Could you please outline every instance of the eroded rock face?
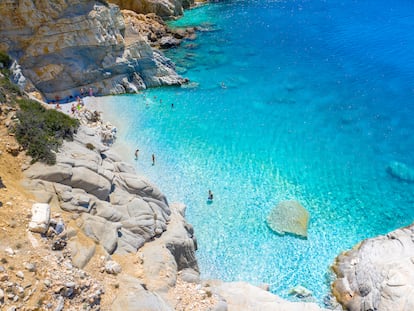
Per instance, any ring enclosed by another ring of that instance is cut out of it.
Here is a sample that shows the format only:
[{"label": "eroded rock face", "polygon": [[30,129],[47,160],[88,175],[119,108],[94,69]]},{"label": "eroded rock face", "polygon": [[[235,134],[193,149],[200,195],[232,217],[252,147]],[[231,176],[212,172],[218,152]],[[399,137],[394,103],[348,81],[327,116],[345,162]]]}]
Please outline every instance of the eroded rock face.
[{"label": "eroded rock face", "polygon": [[154,13],[162,18],[167,19],[184,14],[183,13],[183,9],[188,8],[194,4],[194,0],[111,0],[112,3],[119,5],[121,9],[131,10],[136,12],[145,14],[150,13]]},{"label": "eroded rock face", "polygon": [[28,79],[20,81],[29,88],[33,86],[49,100],[74,98],[82,93],[97,95],[116,94],[136,91],[147,87],[180,84],[186,81],[176,74],[173,64],[159,52],[153,50],[140,35],[126,36],[123,16],[118,6],[111,4],[107,5],[102,1],[78,0],[61,0],[57,1],[35,0],[22,1],[10,0],[0,2],[0,49],[8,52],[20,64],[23,75]]},{"label": "eroded rock face", "polygon": [[135,252],[146,242],[161,234],[165,231],[170,220],[171,211],[165,196],[154,186],[142,177],[136,175],[133,166],[112,157],[101,143],[98,133],[82,126],[78,131],[72,142],[64,142],[63,147],[56,157],[57,163],[53,166],[37,163],[28,168],[24,174],[31,179],[27,187],[35,193],[43,193],[38,199],[47,203],[54,197],[58,197],[59,207],[68,212],[80,214],[77,224],[87,236],[100,243],[109,254],[117,253],[121,254]]},{"label": "eroded rock face", "polygon": [[183,39],[195,39],[196,35],[195,33],[196,29],[195,27],[170,29],[164,21],[157,15],[153,13],[145,14],[138,14],[135,12],[128,10],[121,10],[124,17],[126,37],[133,37],[138,35],[145,39],[151,47],[160,48],[170,48],[179,45]]},{"label": "eroded rock face", "polygon": [[333,283],[332,290],[337,299],[347,310],[354,311],[379,310],[384,311],[405,311],[414,310],[414,240],[414,225],[404,228],[395,230],[387,235],[365,240],[353,249],[338,256],[332,270],[337,274],[337,280]]}]

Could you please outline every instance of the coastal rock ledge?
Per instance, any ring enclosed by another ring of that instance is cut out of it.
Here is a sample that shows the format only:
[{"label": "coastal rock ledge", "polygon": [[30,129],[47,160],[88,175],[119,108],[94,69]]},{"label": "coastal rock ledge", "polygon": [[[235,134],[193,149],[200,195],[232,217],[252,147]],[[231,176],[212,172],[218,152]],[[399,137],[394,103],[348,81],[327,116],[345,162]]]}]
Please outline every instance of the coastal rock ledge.
[{"label": "coastal rock ledge", "polygon": [[153,49],[142,36],[135,32],[127,31],[123,16],[118,6],[102,1],[80,0],[61,0],[57,1],[37,0],[20,1],[16,0],[0,1],[0,49],[8,53],[19,65],[14,67],[15,79],[26,91],[37,94],[45,100],[70,100],[83,93],[103,95],[137,92],[137,90],[164,85],[178,85],[187,82],[175,72],[174,64],[159,51]]},{"label": "coastal rock ledge", "polygon": [[337,257],[333,269],[337,276],[337,280],[333,283],[332,290],[337,299],[348,311],[360,311],[374,310],[383,311],[414,311],[414,224],[404,228],[398,229],[383,236],[365,240],[351,250],[344,253]]},{"label": "coastal rock ledge", "polygon": [[179,203],[169,204],[165,196],[153,185],[143,177],[138,175],[132,165],[123,161],[101,141],[110,125],[100,120],[87,122],[90,111],[81,112],[81,125],[71,142],[64,142],[56,157],[56,164],[52,166],[36,163],[25,168],[24,173],[27,179],[23,185],[36,196],[37,202],[44,203],[51,208],[51,214],[59,218],[62,225],[66,228],[57,238],[57,243],[62,235],[66,237],[62,246],[69,252],[74,266],[87,271],[102,260],[103,272],[110,273],[112,279],[111,284],[118,284],[118,289],[110,298],[111,310],[135,311],[140,310],[226,310],[319,311],[324,310],[314,303],[286,301],[264,289],[240,282],[236,283],[226,283],[215,280],[201,280],[195,253],[197,245],[192,226],[185,221],[185,206]]}]

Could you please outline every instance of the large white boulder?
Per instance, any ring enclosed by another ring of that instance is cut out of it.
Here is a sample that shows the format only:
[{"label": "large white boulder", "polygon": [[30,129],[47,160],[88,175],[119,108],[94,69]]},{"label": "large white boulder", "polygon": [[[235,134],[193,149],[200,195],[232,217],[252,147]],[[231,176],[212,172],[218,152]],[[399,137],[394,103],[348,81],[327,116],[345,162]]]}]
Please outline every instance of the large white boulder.
[{"label": "large white boulder", "polygon": [[332,286],[332,290],[336,298],[347,310],[354,311],[376,310],[385,311],[414,311],[414,225],[411,226],[393,231],[384,236],[380,236],[366,240],[356,246],[352,250],[345,252],[337,257],[333,269],[337,276]]},{"label": "large white boulder", "polygon": [[218,281],[209,281],[213,293],[220,295],[226,301],[229,311],[234,310],[257,311],[255,310],[266,311],[320,311],[327,310],[320,307],[314,303],[302,302],[293,302],[287,301],[271,293],[260,288],[244,282],[233,282],[229,283]]},{"label": "large white boulder", "polygon": [[46,233],[48,229],[50,220],[50,208],[49,204],[43,203],[36,203],[32,205],[32,216],[31,220],[29,224],[29,230],[33,232],[44,233]]}]

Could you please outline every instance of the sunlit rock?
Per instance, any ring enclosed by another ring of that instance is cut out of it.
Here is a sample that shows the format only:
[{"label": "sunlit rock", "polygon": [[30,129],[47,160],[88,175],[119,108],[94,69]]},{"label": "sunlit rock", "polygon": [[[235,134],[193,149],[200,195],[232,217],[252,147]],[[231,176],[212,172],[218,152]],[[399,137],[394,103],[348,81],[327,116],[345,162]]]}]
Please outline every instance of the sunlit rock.
[{"label": "sunlit rock", "polygon": [[272,230],[281,235],[288,233],[296,235],[307,238],[307,233],[309,218],[309,212],[297,201],[283,201],[278,204],[270,213],[267,218],[267,223]]}]

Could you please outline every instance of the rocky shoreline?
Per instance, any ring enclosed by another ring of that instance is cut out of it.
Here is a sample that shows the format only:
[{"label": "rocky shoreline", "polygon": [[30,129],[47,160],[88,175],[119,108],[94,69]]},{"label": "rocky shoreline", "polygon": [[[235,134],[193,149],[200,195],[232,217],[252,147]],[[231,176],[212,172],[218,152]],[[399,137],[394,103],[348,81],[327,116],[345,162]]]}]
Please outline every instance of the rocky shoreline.
[{"label": "rocky shoreline", "polygon": [[[36,225],[29,225],[29,220],[38,221],[35,208],[30,212],[21,198],[11,197],[0,210],[5,227],[0,226],[5,233],[1,235],[0,292],[0,307],[9,310],[120,310],[324,310],[314,303],[286,301],[261,288],[242,282],[225,283],[219,280],[201,280],[196,258],[197,241],[192,226],[185,221],[185,206],[179,203],[170,204],[165,196],[143,176],[139,176],[132,165],[124,161],[108,147],[115,139],[116,131],[112,125],[102,120],[97,112],[83,109],[78,116],[82,124],[72,142],[65,142],[57,155],[57,165],[49,166],[40,163],[24,165],[25,186],[48,211],[42,219],[40,233]],[[124,93],[161,85],[180,85],[188,81],[175,73],[174,65],[156,49],[177,45],[184,38],[194,36],[195,29],[169,31],[160,17],[169,18],[182,14],[182,9],[192,5],[192,1],[141,2],[146,5],[137,9],[135,1],[117,1],[121,8],[103,1],[78,0],[57,2],[52,5],[47,1],[9,1],[0,2],[3,19],[0,23],[0,49],[7,51],[17,59],[22,67],[15,65],[15,78],[21,87],[39,99],[65,102],[90,92],[101,95]],[[366,240],[337,257],[333,269],[337,277],[331,289],[337,300],[347,311],[390,310],[414,311],[414,229],[412,225],[382,236]],[[413,180],[413,169],[395,161],[386,169],[390,175],[406,183]],[[16,242],[13,248],[5,241],[9,233],[27,227],[33,231],[24,231],[23,244]],[[8,141],[6,151],[16,156],[22,150]],[[17,203],[24,207],[20,218],[12,216]],[[9,110],[5,118],[9,124],[15,111]],[[7,189],[2,189],[0,182],[1,197],[6,199]],[[144,14],[122,9],[142,10]]]},{"label": "rocky shoreline", "polygon": [[[65,246],[59,252],[67,252],[73,266],[86,271],[97,262],[102,269],[109,265],[120,266],[114,270],[109,272],[119,285],[119,289],[113,295],[111,310],[189,310],[190,304],[197,310],[323,310],[313,303],[297,303],[285,301],[263,289],[244,283],[225,283],[220,281],[200,280],[199,271],[195,254],[197,244],[192,226],[184,220],[185,208],[182,204],[169,204],[165,196],[153,185],[143,177],[137,175],[132,165],[124,162],[101,141],[110,142],[114,131],[112,126],[97,117],[97,113],[85,109],[78,114],[82,124],[72,142],[65,142],[57,155],[57,163],[53,167],[38,163],[26,167],[24,174],[27,178],[24,186],[36,196],[37,202],[50,204],[52,215],[59,215],[65,224],[66,230],[58,235],[45,233],[50,237],[52,245],[61,240]],[[183,300],[189,290],[194,293]]]}]

